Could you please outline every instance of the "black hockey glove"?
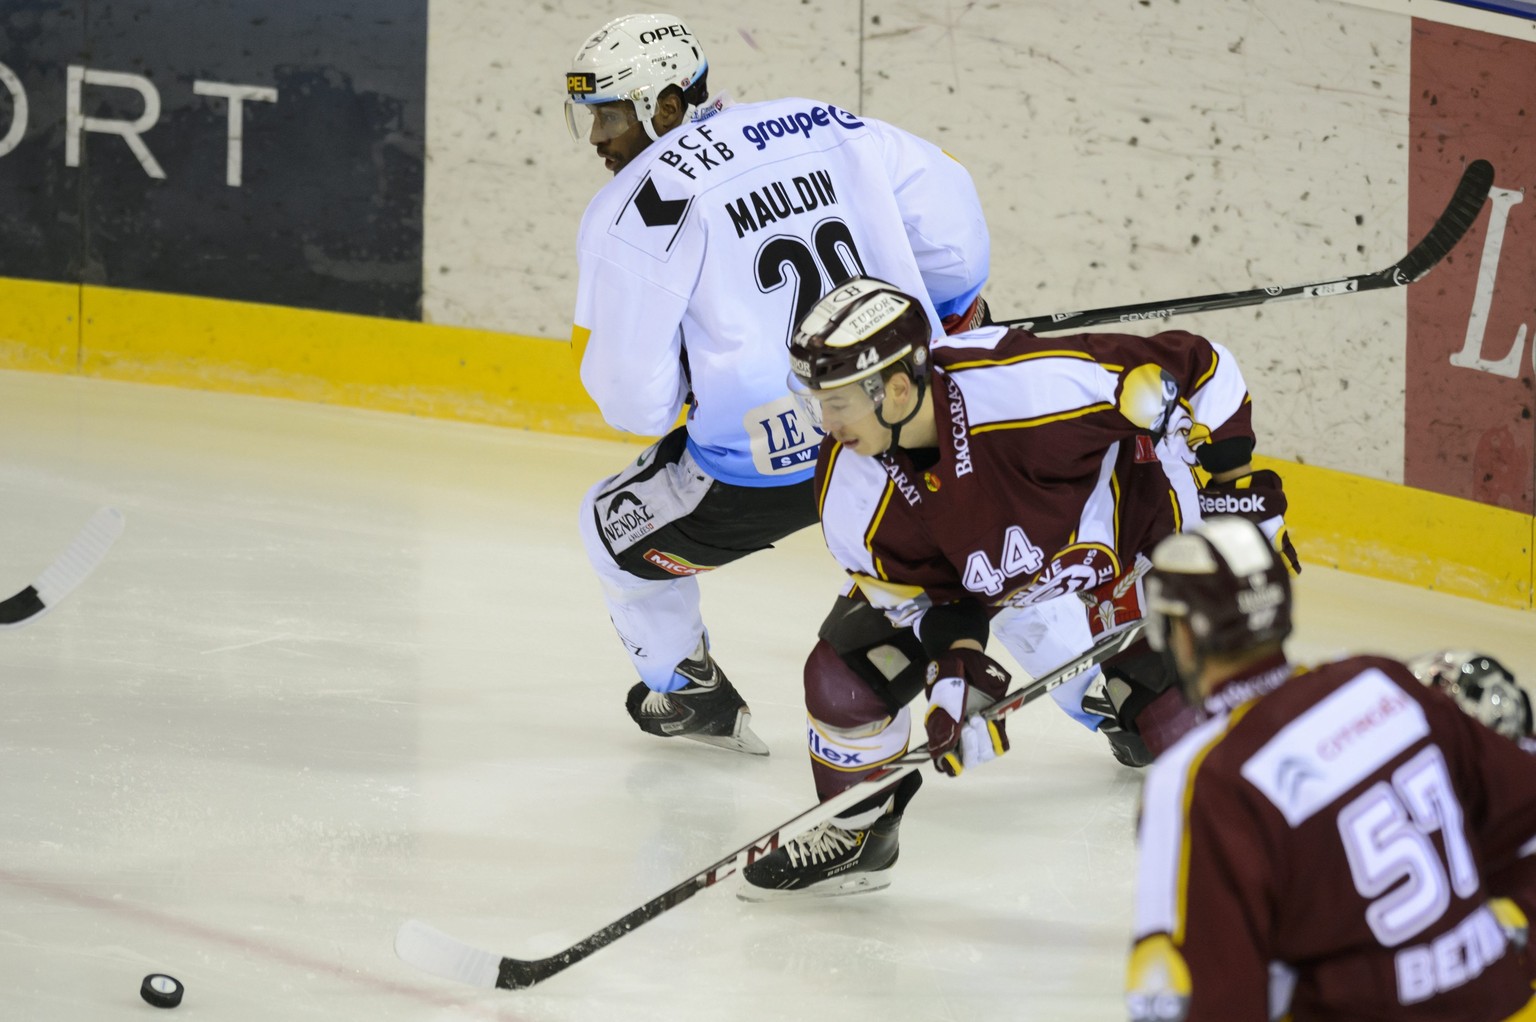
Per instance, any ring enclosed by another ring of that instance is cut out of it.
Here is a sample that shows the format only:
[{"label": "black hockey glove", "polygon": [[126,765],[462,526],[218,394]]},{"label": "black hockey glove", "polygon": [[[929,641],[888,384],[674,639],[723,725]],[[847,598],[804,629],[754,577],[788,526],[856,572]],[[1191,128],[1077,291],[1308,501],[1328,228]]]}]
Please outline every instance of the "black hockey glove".
[{"label": "black hockey glove", "polygon": [[981,765],[1005,753],[1009,749],[1004,720],[991,721],[981,716],[979,712],[1007,694],[1010,674],[983,652],[969,649],[951,649],[929,664],[926,685],[929,706],[925,719],[930,754],[937,769],[952,777],[959,776],[965,768]]},{"label": "black hockey glove", "polygon": [[1209,483],[1199,491],[1199,503],[1202,516],[1225,514],[1237,515],[1254,521],[1270,540],[1275,549],[1285,560],[1292,574],[1299,574],[1302,566],[1289,536],[1284,517],[1288,502],[1279,476],[1271,470],[1261,469],[1222,483]]}]

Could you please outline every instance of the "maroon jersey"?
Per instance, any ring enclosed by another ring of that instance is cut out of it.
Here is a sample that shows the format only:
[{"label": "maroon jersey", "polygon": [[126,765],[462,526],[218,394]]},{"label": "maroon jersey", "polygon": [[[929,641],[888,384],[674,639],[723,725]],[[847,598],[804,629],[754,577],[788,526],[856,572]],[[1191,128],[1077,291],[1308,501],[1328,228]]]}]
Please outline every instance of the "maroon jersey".
[{"label": "maroon jersey", "polygon": [[1516,860],[1536,845],[1536,767],[1519,746],[1467,717],[1451,699],[1419,683],[1403,664],[1380,657],[1356,657],[1297,672],[1278,657],[1216,691],[1206,703],[1213,716],[1174,745],[1150,769],[1143,795],[1134,947],[1128,973],[1128,1005],[1133,1019],[1181,1018],[1193,1022],[1262,1022],[1288,1014],[1293,1021],[1353,1020],[1492,1022],[1510,1017],[1532,997],[1523,963],[1487,904],[1489,868]]},{"label": "maroon jersey", "polygon": [[[848,453],[830,437],[823,442],[817,467],[817,492],[827,546],[872,602],[905,624],[932,605],[972,596],[995,607],[1022,606],[1100,584],[1119,575],[1138,553],[1177,528],[1194,497],[1190,444],[1233,436],[1251,437],[1251,409],[1245,383],[1230,352],[1200,337],[1176,330],[1149,337],[1093,333],[1053,339],[993,327],[934,341],[930,385],[939,439],[936,463],[919,465],[901,448],[873,458]],[[1179,435],[1159,448],[1153,442],[1169,414]],[[1164,461],[1185,486],[1172,485]]]}]

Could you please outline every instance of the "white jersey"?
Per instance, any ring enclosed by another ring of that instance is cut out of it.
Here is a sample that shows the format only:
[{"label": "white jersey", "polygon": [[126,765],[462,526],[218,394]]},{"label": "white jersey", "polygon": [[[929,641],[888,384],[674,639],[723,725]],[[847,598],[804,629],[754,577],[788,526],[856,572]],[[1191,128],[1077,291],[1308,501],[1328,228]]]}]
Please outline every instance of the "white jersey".
[{"label": "white jersey", "polygon": [[813,472],[820,435],[800,416],[787,388],[787,343],[798,320],[833,286],[855,276],[878,277],[924,299],[925,310],[939,331],[939,314],[963,310],[978,293],[989,271],[989,238],[974,185],[963,167],[932,144],[885,123],[811,100],[790,98],[760,103],[705,106],[705,114],[655,141],[599,192],[583,216],[578,242],[579,280],[573,335],[584,385],[611,426],[650,437],[668,432],[688,400],[688,445],[696,462],[716,479],[743,486],[775,486],[801,482]]}]

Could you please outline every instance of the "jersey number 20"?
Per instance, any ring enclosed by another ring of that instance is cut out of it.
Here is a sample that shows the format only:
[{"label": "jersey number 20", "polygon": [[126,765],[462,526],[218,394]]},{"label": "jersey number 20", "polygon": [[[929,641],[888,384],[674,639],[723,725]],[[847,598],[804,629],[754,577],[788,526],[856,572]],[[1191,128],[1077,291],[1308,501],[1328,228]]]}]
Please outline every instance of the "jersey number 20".
[{"label": "jersey number 20", "polygon": [[[783,287],[787,280],[786,269],[792,272],[796,282],[795,305],[785,336],[787,342],[798,324],[823,295],[845,281],[864,274],[864,267],[847,224],[836,217],[818,222],[812,229],[810,244],[798,237],[780,236],[767,240],[758,252],[756,270],[758,288],[765,294]],[[829,287],[823,290],[823,275]]]}]

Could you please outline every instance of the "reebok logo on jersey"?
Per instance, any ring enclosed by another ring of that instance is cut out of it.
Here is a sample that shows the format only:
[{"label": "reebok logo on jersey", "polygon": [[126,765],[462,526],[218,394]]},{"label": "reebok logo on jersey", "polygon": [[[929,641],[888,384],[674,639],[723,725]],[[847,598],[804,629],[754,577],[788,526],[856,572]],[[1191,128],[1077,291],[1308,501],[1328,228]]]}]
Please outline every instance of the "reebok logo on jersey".
[{"label": "reebok logo on jersey", "polygon": [[1241,514],[1264,515],[1268,514],[1264,497],[1260,494],[1248,493],[1240,496],[1227,493],[1211,494],[1201,491],[1199,495],[1199,504],[1202,515],[1229,514]]},{"label": "reebok logo on jersey", "polygon": [[746,125],[742,129],[742,136],[760,151],[766,148],[774,138],[781,138],[787,135],[801,135],[808,138],[819,128],[834,126],[849,129],[861,128],[865,123],[852,114],[832,105],[823,106],[817,105],[809,109]]}]

